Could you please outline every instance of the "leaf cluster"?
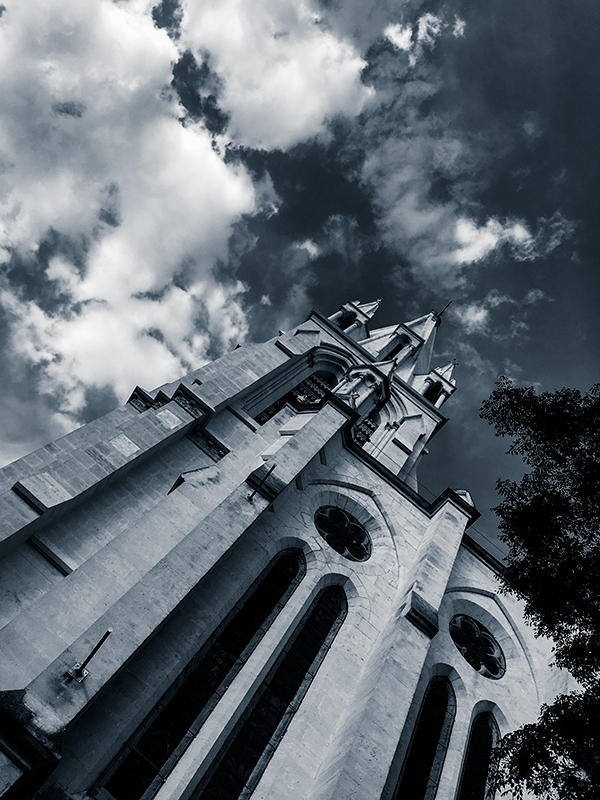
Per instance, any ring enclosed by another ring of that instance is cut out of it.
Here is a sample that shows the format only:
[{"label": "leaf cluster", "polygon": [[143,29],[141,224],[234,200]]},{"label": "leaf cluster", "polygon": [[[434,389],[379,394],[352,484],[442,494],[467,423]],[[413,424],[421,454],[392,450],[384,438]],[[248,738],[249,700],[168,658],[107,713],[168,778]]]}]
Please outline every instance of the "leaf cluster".
[{"label": "leaf cluster", "polygon": [[598,576],[600,572],[600,384],[585,393],[568,388],[539,394],[531,387],[516,387],[509,379],[501,378],[490,398],[483,403],[480,415],[496,428],[496,435],[512,438],[508,453],[520,456],[529,469],[520,481],[499,480],[497,486],[502,501],[494,510],[500,519],[500,537],[509,547],[505,573],[500,577],[503,588],[516,594],[525,601],[525,616],[538,633],[553,638],[556,665],[569,670],[582,686],[584,691],[559,697],[551,706],[544,706],[537,724],[527,725],[504,738],[500,749],[499,784],[511,787],[519,799],[524,787],[540,796],[565,800],[600,800],[600,596]]},{"label": "leaf cluster", "polygon": [[509,547],[506,570],[501,579],[506,589],[515,593],[525,601],[525,615],[539,634],[550,636],[555,642],[556,664],[567,669],[585,686],[600,680],[600,594],[596,577],[600,572],[600,384],[584,394],[572,388],[538,394],[532,387],[517,387],[503,377],[488,400],[482,405],[481,416],[496,427],[496,435],[513,438],[508,453],[519,455],[530,469],[520,481],[500,480],[496,486],[503,501],[494,510],[500,518],[500,537]]},{"label": "leaf cluster", "polygon": [[561,800],[600,800],[600,740],[598,722],[600,715],[600,689],[596,686],[583,692],[559,696],[551,706],[543,706],[538,723],[527,725],[503,738],[499,754],[499,767],[496,784],[504,787],[511,786],[515,800],[521,800],[524,788],[539,797]]}]

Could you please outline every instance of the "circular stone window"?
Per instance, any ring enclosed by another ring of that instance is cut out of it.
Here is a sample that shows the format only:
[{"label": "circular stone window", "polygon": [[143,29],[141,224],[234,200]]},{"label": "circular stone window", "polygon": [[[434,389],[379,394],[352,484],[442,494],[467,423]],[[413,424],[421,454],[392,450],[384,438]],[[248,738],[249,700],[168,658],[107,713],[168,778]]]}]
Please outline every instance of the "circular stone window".
[{"label": "circular stone window", "polygon": [[495,680],[502,678],[506,670],[506,662],[501,647],[491,633],[480,623],[467,615],[455,615],[449,625],[450,634],[456,646],[468,663],[479,673],[487,678]]},{"label": "circular stone window", "polygon": [[366,529],[352,514],[336,506],[322,506],[315,512],[314,521],[317,529],[326,542],[338,553],[349,560],[360,562],[365,561],[370,558],[372,549],[371,539]]}]

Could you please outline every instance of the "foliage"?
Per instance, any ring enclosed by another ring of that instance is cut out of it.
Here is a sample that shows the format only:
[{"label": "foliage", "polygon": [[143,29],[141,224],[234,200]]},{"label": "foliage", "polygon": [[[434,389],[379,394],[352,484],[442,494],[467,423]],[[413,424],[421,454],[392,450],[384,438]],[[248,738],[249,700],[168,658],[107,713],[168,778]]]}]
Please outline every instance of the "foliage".
[{"label": "foliage", "polygon": [[496,428],[496,435],[513,438],[508,453],[520,456],[529,470],[520,481],[500,480],[496,486],[503,501],[494,509],[500,518],[501,539],[510,547],[505,572],[500,578],[505,588],[525,600],[525,615],[539,634],[553,638],[556,665],[568,669],[583,687],[583,692],[560,696],[551,706],[545,706],[537,723],[520,729],[503,740],[500,769],[500,785],[522,786],[544,797],[584,800],[600,799],[600,596],[598,576],[600,572],[600,384],[584,394],[571,388],[537,394],[533,387],[515,387],[509,379],[501,378],[489,399],[482,405],[481,416]]}]

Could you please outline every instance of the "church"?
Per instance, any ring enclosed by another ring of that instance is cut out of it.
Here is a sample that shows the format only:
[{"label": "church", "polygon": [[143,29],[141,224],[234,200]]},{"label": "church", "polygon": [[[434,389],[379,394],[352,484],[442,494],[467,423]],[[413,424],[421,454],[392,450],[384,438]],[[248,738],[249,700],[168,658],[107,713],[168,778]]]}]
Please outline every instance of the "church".
[{"label": "church", "polygon": [[499,562],[468,534],[479,514],[467,490],[449,488],[431,503],[419,493],[418,463],[446,419],[446,403],[455,391],[454,364],[434,365],[432,348],[442,315],[432,312],[410,321],[378,329],[371,324],[379,303],[353,301],[328,318],[314,311],[306,321],[262,344],[246,344],[158,390],[134,389],[127,404],[1,469],[0,525],[0,797],[4,800],[430,800],[483,800],[494,797],[494,749],[504,734],[537,717],[540,706],[564,689],[564,675],[550,668],[551,648],[523,623],[521,604],[498,591]]}]

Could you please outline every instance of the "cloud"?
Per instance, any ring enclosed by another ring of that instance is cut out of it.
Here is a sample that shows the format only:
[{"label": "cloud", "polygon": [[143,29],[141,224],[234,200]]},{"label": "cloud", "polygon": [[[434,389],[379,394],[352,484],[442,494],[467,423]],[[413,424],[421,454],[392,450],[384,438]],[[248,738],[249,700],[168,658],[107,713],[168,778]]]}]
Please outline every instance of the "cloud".
[{"label": "cloud", "polygon": [[[453,303],[448,313],[459,323],[462,333],[468,336],[477,335],[488,337],[497,342],[513,338],[520,338],[527,334],[529,327],[526,320],[530,307],[540,302],[553,300],[547,294],[537,287],[528,291],[521,301],[495,289],[491,289],[483,300],[474,301],[470,303]],[[512,313],[507,321],[496,322],[492,325],[492,313],[502,306],[506,306],[512,309]]]},{"label": "cloud", "polygon": [[308,138],[326,133],[327,123],[337,115],[355,116],[363,110],[373,91],[361,82],[361,72],[365,63],[351,41],[331,32],[307,3],[293,0],[206,0],[188,4],[184,20],[185,30],[181,39],[193,53],[208,52],[223,83],[220,105],[230,118],[228,134],[237,145],[267,149],[286,149]]},{"label": "cloud", "polygon": [[314,259],[321,254],[321,249],[312,239],[308,239],[301,242],[295,242],[292,246],[294,249],[303,250],[309,255],[310,259]]},{"label": "cloud", "polygon": [[[363,142],[367,154],[361,169],[361,178],[372,191],[381,236],[386,246],[407,257],[416,278],[424,282],[438,281],[443,288],[465,287],[474,268],[502,250],[517,261],[531,261],[548,255],[573,235],[576,226],[557,210],[550,218],[540,217],[533,228],[523,219],[504,219],[492,216],[481,222],[473,215],[469,215],[471,174],[482,154],[464,135],[453,134],[439,119],[420,119],[409,125],[397,125],[401,134]],[[433,190],[437,183],[447,187],[448,196],[437,198]],[[430,84],[416,88],[418,98],[433,91]],[[386,133],[390,131],[391,123],[380,118],[376,121]]]},{"label": "cloud", "polygon": [[388,26],[384,31],[384,36],[398,49],[406,51],[410,51],[413,45],[413,29],[411,25],[404,25],[397,23]]},{"label": "cloud", "polygon": [[154,26],[147,2],[115,3],[89,0],[75,5],[65,0],[50,5],[39,2],[12,6],[3,18],[0,75],[4,129],[0,145],[2,163],[0,244],[4,254],[4,269],[0,279],[0,304],[9,327],[6,335],[13,355],[35,366],[42,391],[54,399],[57,416],[75,424],[83,410],[90,387],[109,387],[123,400],[136,382],[151,387],[180,375],[191,363],[200,364],[211,351],[227,348],[244,337],[247,325],[239,300],[245,288],[236,280],[216,281],[212,269],[219,260],[227,260],[232,225],[243,215],[256,213],[276,200],[266,177],[257,188],[243,165],[225,160],[202,121],[181,123],[177,95],[168,89],[179,53],[165,32]]},{"label": "cloud", "polygon": [[465,305],[456,307],[453,312],[458,319],[463,328],[464,332],[468,335],[475,333],[487,334],[489,329],[489,310],[483,304],[475,303]]},{"label": "cloud", "polygon": [[431,13],[426,13],[419,17],[414,25],[398,23],[388,25],[384,30],[384,36],[398,49],[408,53],[410,67],[414,66],[423,55],[425,46],[430,49],[434,47],[437,39],[441,36],[444,31],[449,30],[453,37],[459,38],[465,35],[466,25],[465,21],[455,16],[452,23],[447,22],[443,16],[437,16]]},{"label": "cloud", "polygon": [[[365,62],[348,37],[332,32],[303,1],[181,4],[174,0],[115,2],[107,0],[59,0],[51,4],[34,0],[8,9],[1,25],[0,88],[3,98],[3,126],[0,142],[0,309],[12,358],[26,360],[62,427],[78,423],[91,389],[114,392],[122,400],[136,382],[150,387],[170,379],[243,340],[249,326],[241,303],[247,287],[235,277],[236,260],[256,243],[256,234],[243,235],[243,220],[260,214],[266,220],[278,213],[281,202],[267,171],[258,179],[235,154],[236,147],[286,148],[316,136],[327,136],[329,122],[340,115],[357,116],[374,92],[360,81]],[[313,278],[302,275],[303,264],[315,256],[305,249],[288,251],[299,286],[289,288],[299,302]]]},{"label": "cloud", "polygon": [[534,304],[541,301],[546,300],[544,301],[554,302],[554,299],[548,295],[542,290],[538,288],[534,288],[529,290],[523,299],[523,303],[528,304]]}]

